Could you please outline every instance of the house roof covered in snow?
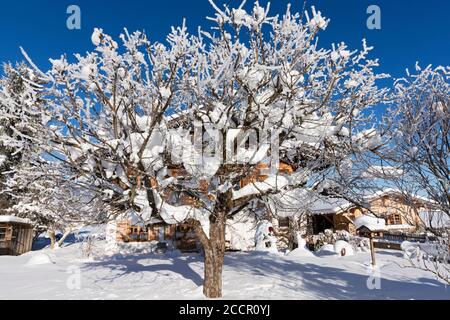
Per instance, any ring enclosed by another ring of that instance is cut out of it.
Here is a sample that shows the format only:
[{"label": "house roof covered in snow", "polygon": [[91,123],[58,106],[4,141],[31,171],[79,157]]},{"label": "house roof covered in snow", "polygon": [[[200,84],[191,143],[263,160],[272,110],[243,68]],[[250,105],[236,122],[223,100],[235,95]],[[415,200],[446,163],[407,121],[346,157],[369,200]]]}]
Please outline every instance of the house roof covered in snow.
[{"label": "house roof covered in snow", "polygon": [[373,193],[372,193],[365,195],[365,200],[368,201],[382,197],[387,196],[393,195],[402,196],[406,196],[411,199],[425,203],[430,204],[436,203],[433,200],[423,196],[407,193],[406,193],[401,190],[393,188],[386,188]]},{"label": "house roof covered in snow", "polygon": [[12,223],[27,224],[31,224],[31,222],[27,219],[25,219],[10,215],[0,215],[0,223]]},{"label": "house roof covered in snow", "polygon": [[332,213],[337,214],[342,212],[354,206],[351,202],[341,198],[331,198],[321,197],[314,201],[311,205],[310,209],[311,213],[316,214],[330,214]]},{"label": "house roof covered in snow", "polygon": [[365,227],[371,231],[375,231],[386,230],[386,223],[384,219],[374,217],[374,216],[367,215],[363,215],[355,219],[354,222],[355,227],[358,229]]}]

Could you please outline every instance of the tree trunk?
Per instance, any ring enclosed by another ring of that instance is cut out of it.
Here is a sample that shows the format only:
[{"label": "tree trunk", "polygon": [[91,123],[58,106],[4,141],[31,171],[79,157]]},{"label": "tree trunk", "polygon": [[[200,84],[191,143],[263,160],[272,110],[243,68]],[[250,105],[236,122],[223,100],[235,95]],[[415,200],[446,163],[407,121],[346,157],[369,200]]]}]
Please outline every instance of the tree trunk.
[{"label": "tree trunk", "polygon": [[204,276],[204,287],[203,292],[207,298],[218,298],[222,297],[222,272],[224,260],[225,246],[225,223],[224,219],[225,215],[221,215],[216,221],[210,225],[210,234],[209,245],[205,247]]},{"label": "tree trunk", "polygon": [[198,222],[195,229],[204,249],[204,278],[203,293],[208,298],[222,298],[222,274],[225,251],[225,233],[227,214],[230,212],[232,204],[231,192],[227,192],[226,194],[220,194],[218,198],[214,213],[210,217],[210,223],[209,238],[205,233]]},{"label": "tree trunk", "polygon": [[65,240],[70,234],[73,231],[70,229],[66,230],[65,232],[61,238],[57,243],[57,246],[60,247],[61,247]]},{"label": "tree trunk", "polygon": [[48,231],[48,234],[51,242],[50,245],[50,249],[54,249],[55,248],[56,240],[56,236],[55,231]]}]

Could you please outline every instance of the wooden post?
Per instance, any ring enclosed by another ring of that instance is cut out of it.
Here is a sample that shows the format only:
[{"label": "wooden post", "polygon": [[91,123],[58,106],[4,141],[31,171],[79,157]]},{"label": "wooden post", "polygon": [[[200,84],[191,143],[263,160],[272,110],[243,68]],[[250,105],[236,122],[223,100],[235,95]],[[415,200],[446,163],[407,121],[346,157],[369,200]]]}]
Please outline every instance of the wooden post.
[{"label": "wooden post", "polygon": [[372,262],[372,266],[376,266],[375,250],[374,245],[374,239],[373,239],[374,237],[373,232],[370,232],[370,242],[371,254]]}]

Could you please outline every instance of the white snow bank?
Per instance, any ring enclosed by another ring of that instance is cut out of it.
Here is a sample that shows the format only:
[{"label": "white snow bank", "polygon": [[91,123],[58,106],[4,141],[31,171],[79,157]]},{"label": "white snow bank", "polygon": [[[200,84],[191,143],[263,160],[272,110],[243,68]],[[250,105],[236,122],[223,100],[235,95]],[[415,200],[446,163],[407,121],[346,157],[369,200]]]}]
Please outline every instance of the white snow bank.
[{"label": "white snow bank", "polygon": [[314,255],[311,251],[305,248],[301,247],[300,247],[290,251],[287,255],[288,257],[292,257],[296,258],[301,257],[313,257]]},{"label": "white snow bank", "polygon": [[350,244],[346,241],[342,240],[338,240],[334,245],[332,244],[326,244],[321,247],[316,253],[317,256],[352,256],[356,253],[355,252],[351,244]]},{"label": "white snow bank", "polygon": [[26,266],[44,265],[49,264],[55,264],[55,262],[50,256],[50,255],[43,253],[39,253],[30,258],[26,264]]},{"label": "white snow bank", "polygon": [[333,245],[331,244],[324,244],[316,253],[316,255],[321,256],[325,256],[336,255],[336,253]]},{"label": "white snow bank", "polygon": [[305,239],[304,239],[300,237],[297,238],[298,248],[295,249],[287,253],[287,256],[290,257],[311,257],[315,255],[307,248]]},{"label": "white snow bank", "polygon": [[379,230],[386,230],[386,226],[385,221],[384,219],[377,218],[373,216],[366,215],[362,215],[364,216],[359,217],[354,220],[354,224],[357,229],[361,228],[362,226],[367,227],[370,231]]},{"label": "white snow bank", "polygon": [[354,250],[352,246],[347,242],[343,240],[338,240],[334,245],[334,249],[335,253],[341,256],[350,256],[354,255]]}]

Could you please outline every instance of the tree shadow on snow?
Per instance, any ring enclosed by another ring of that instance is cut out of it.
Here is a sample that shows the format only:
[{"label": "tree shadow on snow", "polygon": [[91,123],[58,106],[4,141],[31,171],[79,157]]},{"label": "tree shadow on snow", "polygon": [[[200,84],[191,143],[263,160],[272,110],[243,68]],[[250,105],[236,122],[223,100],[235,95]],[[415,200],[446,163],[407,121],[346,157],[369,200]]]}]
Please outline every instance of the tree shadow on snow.
[{"label": "tree shadow on snow", "polygon": [[[424,278],[397,280],[383,279],[383,272],[381,268],[381,288],[370,290],[367,285],[370,274],[367,270],[367,275],[355,273],[347,270],[330,266],[300,262],[270,255],[252,254],[243,259],[237,255],[226,255],[226,265],[228,269],[246,270],[250,273],[258,276],[264,275],[270,279],[279,280],[281,286],[291,290],[297,290],[301,293],[311,292],[311,299],[408,299],[412,298],[419,299],[450,299],[450,290],[445,288],[445,284],[433,279]],[[320,264],[320,258],[316,261]]]},{"label": "tree shadow on snow", "polygon": [[[120,278],[135,274],[140,275],[143,280],[145,272],[165,275],[168,271],[180,275],[187,280],[191,281],[197,286],[201,286],[203,283],[203,278],[195,270],[191,268],[190,263],[201,262],[201,257],[193,256],[169,256],[154,254],[153,253],[144,255],[121,257],[123,256],[110,257],[106,260],[91,262],[83,267],[84,270],[92,270],[101,268],[105,268],[112,271],[107,275],[98,279],[97,282],[104,281],[114,281]],[[163,260],[163,263],[147,265],[140,263],[144,260],[150,260],[152,259]]]}]

